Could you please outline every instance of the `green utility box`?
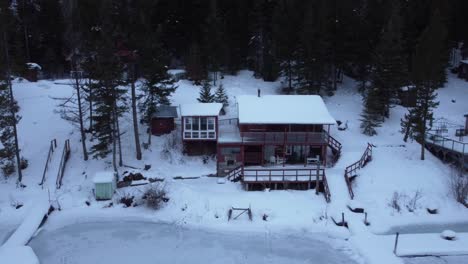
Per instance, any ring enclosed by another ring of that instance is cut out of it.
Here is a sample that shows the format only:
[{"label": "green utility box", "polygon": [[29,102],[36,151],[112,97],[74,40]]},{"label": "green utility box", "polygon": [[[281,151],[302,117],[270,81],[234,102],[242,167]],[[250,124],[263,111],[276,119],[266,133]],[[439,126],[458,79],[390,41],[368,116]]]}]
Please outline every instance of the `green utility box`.
[{"label": "green utility box", "polygon": [[95,185],[95,199],[98,200],[110,200],[112,197],[114,193],[116,186],[114,173],[112,172],[97,172],[94,177],[93,181]]}]

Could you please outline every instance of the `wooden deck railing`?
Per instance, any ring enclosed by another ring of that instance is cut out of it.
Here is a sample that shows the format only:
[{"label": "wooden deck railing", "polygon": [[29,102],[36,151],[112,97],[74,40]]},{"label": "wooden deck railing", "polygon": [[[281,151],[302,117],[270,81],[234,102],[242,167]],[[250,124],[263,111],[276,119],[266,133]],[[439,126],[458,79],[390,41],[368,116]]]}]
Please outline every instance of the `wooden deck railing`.
[{"label": "wooden deck railing", "polygon": [[317,180],[317,179],[322,180],[325,173],[325,169],[321,168],[320,169],[314,168],[270,168],[272,169],[264,168],[266,169],[261,168],[257,169],[251,168],[243,168],[243,181],[246,182],[309,182],[313,182]]},{"label": "wooden deck railing", "polygon": [[62,153],[61,160],[59,166],[59,170],[57,175],[56,186],[57,189],[61,189],[60,188],[62,184],[62,181],[65,169],[66,163],[68,161],[70,154],[70,144],[68,138],[65,142],[65,144]]},{"label": "wooden deck railing", "polygon": [[351,199],[355,198],[354,197],[354,193],[352,189],[351,180],[350,178],[354,175],[356,171],[364,167],[372,158],[372,150],[374,146],[373,144],[368,143],[367,147],[360,159],[354,163],[345,168],[344,177],[348,190]]},{"label": "wooden deck railing", "polygon": [[39,184],[43,189],[43,185],[45,181],[45,177],[47,172],[50,161],[51,161],[52,155],[54,151],[57,146],[57,144],[56,139],[54,139],[50,141],[50,144],[48,152],[47,157],[45,164],[41,181]]},{"label": "wooden deck railing", "polygon": [[293,144],[326,144],[326,133],[322,132],[241,132],[240,136],[243,143],[272,144],[282,145]]},{"label": "wooden deck railing", "polygon": [[448,149],[453,151],[462,153],[463,154],[468,154],[468,142],[464,142],[448,138],[428,132],[426,134],[426,142],[432,144]]}]

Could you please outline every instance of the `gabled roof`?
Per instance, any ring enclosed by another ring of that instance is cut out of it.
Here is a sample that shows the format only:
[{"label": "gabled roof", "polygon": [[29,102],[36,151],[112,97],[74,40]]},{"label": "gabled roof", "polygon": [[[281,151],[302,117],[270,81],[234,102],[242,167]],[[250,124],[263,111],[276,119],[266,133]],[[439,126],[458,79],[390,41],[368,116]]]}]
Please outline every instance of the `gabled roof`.
[{"label": "gabled roof", "polygon": [[237,96],[239,119],[239,124],[331,124],[336,124],[335,120],[330,114],[321,97],[316,95],[266,95],[261,97],[248,95]]},{"label": "gabled roof", "polygon": [[221,103],[195,103],[193,104],[187,104],[181,105],[181,116],[218,116],[223,106]]},{"label": "gabled roof", "polygon": [[178,117],[177,108],[176,106],[161,105],[156,108],[156,112],[154,113],[152,117],[155,118],[176,118]]}]

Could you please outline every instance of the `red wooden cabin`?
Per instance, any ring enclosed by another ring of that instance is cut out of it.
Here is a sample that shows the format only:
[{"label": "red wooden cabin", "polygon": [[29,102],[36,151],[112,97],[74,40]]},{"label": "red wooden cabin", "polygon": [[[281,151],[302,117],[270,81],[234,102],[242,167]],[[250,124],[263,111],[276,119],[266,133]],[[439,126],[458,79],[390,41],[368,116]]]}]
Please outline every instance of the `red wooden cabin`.
[{"label": "red wooden cabin", "polygon": [[318,161],[325,166],[327,159],[327,149],[330,144],[329,127],[337,122],[329,113],[321,97],[312,95],[269,95],[265,96],[238,96],[237,100],[238,106],[238,119],[232,120],[220,120],[220,130],[217,147],[217,172],[220,177],[238,166],[293,165],[306,165]]},{"label": "red wooden cabin", "polygon": [[175,128],[174,119],[178,117],[177,111],[177,107],[173,106],[162,105],[158,107],[157,106],[155,114],[153,114],[151,121],[151,130],[152,134],[158,136],[171,133]]}]

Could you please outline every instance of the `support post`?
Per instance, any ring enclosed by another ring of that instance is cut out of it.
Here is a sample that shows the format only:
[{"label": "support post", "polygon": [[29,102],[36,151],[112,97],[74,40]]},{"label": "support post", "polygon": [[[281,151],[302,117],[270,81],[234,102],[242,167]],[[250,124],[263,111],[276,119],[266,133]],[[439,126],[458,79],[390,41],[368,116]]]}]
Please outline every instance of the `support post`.
[{"label": "support post", "polygon": [[320,168],[320,158],[318,154],[316,157],[317,158],[317,162],[316,177],[316,194],[320,193],[319,192],[319,184]]},{"label": "support post", "polygon": [[393,253],[396,255],[398,243],[399,236],[399,232],[396,233],[394,248]]}]

